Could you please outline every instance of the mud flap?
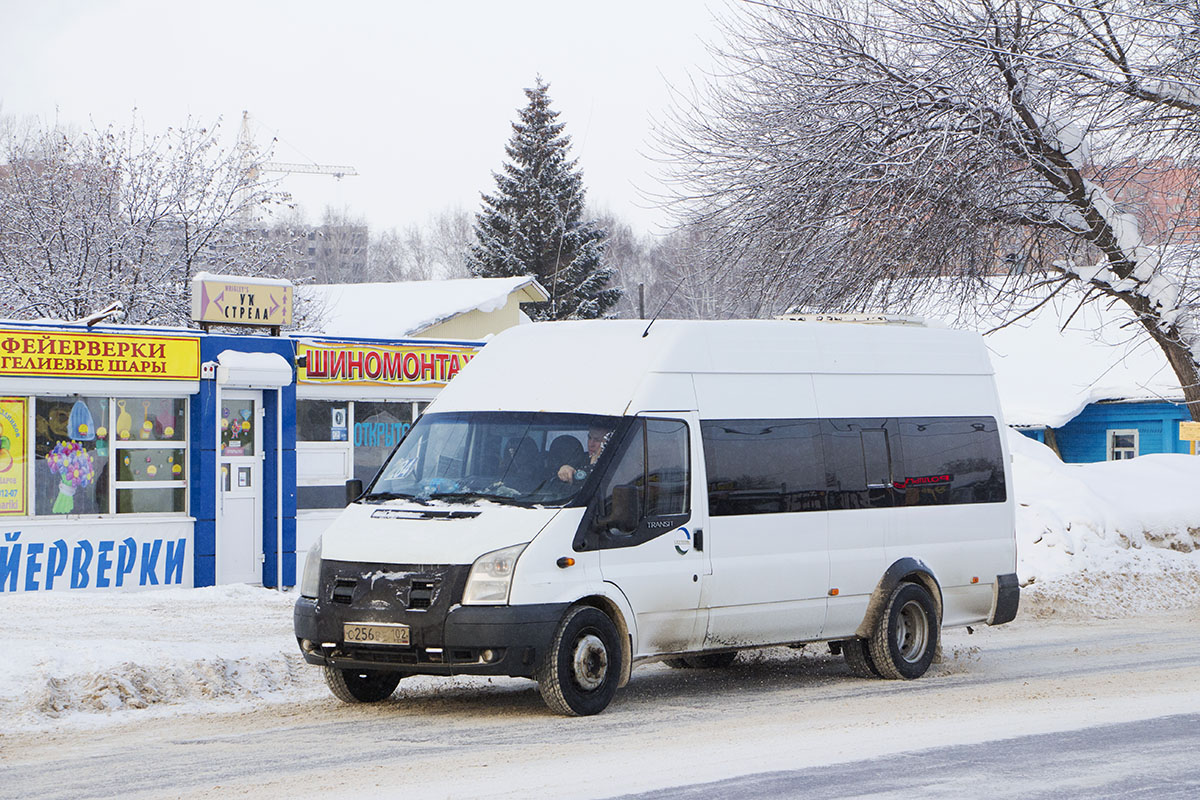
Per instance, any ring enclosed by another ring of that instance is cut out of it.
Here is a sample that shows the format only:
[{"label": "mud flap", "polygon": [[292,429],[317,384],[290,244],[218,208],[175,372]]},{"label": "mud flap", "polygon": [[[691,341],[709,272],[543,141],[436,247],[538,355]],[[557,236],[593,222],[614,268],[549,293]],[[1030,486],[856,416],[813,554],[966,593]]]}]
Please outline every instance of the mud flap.
[{"label": "mud flap", "polygon": [[987,625],[998,625],[1010,622],[1015,618],[1018,610],[1020,589],[1017,576],[1014,572],[1009,574],[998,575],[993,586],[993,598],[992,611],[987,621]]}]

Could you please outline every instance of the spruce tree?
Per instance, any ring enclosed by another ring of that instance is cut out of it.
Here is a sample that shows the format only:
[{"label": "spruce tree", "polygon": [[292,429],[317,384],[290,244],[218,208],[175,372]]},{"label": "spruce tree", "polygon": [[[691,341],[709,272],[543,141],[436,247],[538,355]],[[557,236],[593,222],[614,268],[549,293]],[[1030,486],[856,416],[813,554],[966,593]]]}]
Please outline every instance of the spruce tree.
[{"label": "spruce tree", "polygon": [[538,319],[583,319],[600,317],[618,301],[622,290],[612,286],[616,272],[604,266],[606,231],[593,220],[584,221],[585,191],[577,161],[569,158],[570,137],[563,132],[564,123],[556,121],[559,113],[550,108],[549,86],[538,76],[535,87],[524,89],[529,102],[520,112],[505,150],[510,160],[504,164],[502,173],[493,173],[497,192],[483,195],[483,209],[476,215],[475,240],[466,261],[471,274],[482,277],[534,276],[551,294],[551,301],[534,308],[531,315]]}]

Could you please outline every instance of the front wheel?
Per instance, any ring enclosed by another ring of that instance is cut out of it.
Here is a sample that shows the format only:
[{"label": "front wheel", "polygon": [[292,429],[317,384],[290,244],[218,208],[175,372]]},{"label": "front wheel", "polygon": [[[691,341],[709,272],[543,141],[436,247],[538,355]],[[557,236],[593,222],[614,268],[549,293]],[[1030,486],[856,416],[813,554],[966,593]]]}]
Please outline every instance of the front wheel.
[{"label": "front wheel", "polygon": [[375,670],[342,669],[326,665],[323,669],[325,680],[334,696],[346,703],[370,703],[382,701],[391,696],[402,677],[401,673]]},{"label": "front wheel", "polygon": [[608,616],[594,607],[579,606],[569,610],[559,627],[549,651],[544,655],[535,675],[542,698],[553,711],[568,716],[585,716],[599,713],[610,703],[615,693],[621,670],[621,655],[619,633]]},{"label": "front wheel", "polygon": [[913,583],[902,583],[894,590],[872,636],[867,642],[872,663],[881,677],[893,679],[914,679],[924,675],[933,660],[937,649],[939,633],[939,622],[933,598],[923,586]]}]

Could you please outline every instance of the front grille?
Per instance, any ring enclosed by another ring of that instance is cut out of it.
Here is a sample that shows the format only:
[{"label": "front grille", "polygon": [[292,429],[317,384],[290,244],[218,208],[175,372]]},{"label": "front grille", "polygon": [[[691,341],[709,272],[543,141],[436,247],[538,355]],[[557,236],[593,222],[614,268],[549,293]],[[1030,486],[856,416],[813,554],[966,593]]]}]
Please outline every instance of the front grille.
[{"label": "front grille", "polygon": [[327,598],[330,606],[348,607],[344,613],[363,614],[368,616],[346,617],[347,620],[405,621],[399,617],[388,617],[394,614],[435,612],[439,609],[447,610],[460,598],[470,569],[470,565],[444,565],[343,562],[326,560],[322,562],[322,597]]},{"label": "front grille", "polygon": [[354,591],[357,585],[357,580],[349,579],[336,579],[331,596],[333,601],[341,604],[348,605],[352,604]]},{"label": "front grille", "polygon": [[424,610],[431,607],[437,585],[437,581],[431,580],[418,580],[414,579],[411,584],[409,595],[408,608],[411,610]]}]

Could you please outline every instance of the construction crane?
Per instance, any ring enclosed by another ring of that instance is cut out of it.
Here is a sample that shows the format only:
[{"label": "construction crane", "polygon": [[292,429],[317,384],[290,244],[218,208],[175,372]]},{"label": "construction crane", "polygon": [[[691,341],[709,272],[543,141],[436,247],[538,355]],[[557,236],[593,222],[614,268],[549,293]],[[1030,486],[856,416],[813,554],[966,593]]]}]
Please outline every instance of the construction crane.
[{"label": "construction crane", "polygon": [[258,170],[264,172],[323,174],[327,174],[339,179],[350,176],[359,175],[354,167],[341,165],[325,165],[279,162],[264,162],[258,166]]},{"label": "construction crane", "polygon": [[[255,165],[248,166],[246,170],[252,182],[257,179],[259,172],[315,174],[330,175],[340,180],[344,177],[357,176],[358,172],[353,166],[339,165],[327,165],[268,161]],[[239,138],[243,153],[250,153],[253,143],[253,136],[250,130],[250,121],[249,112],[244,110]]]}]

